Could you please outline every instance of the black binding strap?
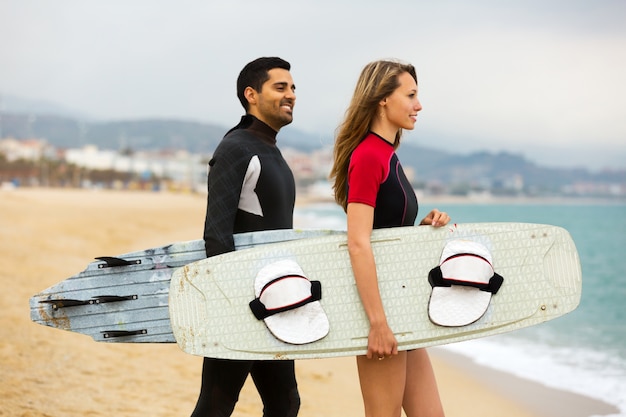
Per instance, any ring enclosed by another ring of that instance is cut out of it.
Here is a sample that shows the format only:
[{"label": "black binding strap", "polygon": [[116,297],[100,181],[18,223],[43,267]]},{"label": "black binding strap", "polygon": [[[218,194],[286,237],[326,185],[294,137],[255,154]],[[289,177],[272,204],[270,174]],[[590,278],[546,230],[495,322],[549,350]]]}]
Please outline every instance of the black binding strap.
[{"label": "black binding strap", "polygon": [[[291,310],[298,308],[312,302],[321,300],[322,296],[321,289],[321,281],[310,281],[311,285],[311,296],[297,303],[274,309],[268,310],[258,297],[256,298],[249,303],[250,308],[257,319],[260,320],[264,319],[275,314]],[[276,281],[275,279],[266,285],[267,286]]]},{"label": "black binding strap", "polygon": [[477,288],[482,291],[489,292],[493,294],[497,293],[503,282],[503,277],[496,273],[491,277],[488,283],[471,282],[446,278],[443,277],[440,266],[438,266],[429,271],[428,280],[432,288],[433,287],[450,287],[453,285],[467,286]]}]

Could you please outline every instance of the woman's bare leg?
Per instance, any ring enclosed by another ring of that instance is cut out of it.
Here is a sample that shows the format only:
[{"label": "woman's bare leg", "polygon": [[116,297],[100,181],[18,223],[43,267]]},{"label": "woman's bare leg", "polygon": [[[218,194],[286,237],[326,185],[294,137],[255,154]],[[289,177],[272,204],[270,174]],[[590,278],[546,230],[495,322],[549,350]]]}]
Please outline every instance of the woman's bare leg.
[{"label": "woman's bare leg", "polygon": [[357,356],[357,364],[365,412],[365,417],[400,417],[402,408],[403,395],[405,387],[407,352],[399,352],[399,354],[379,360],[377,358],[369,359],[365,356]]},{"label": "woman's bare leg", "polygon": [[440,398],[435,376],[430,360],[429,356],[426,349],[418,349],[407,352],[406,383],[403,401],[403,407],[407,417],[443,417],[444,413]]}]

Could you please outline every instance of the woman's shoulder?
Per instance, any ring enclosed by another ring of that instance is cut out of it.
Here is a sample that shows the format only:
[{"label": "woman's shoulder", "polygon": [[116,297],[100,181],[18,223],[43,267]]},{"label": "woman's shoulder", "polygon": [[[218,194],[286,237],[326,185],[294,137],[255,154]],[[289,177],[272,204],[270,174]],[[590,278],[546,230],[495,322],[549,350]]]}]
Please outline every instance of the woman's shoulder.
[{"label": "woman's shoulder", "polygon": [[353,158],[355,157],[360,159],[363,158],[369,160],[379,160],[384,162],[388,160],[390,156],[394,154],[393,146],[382,138],[370,132],[356,147],[353,153]]}]

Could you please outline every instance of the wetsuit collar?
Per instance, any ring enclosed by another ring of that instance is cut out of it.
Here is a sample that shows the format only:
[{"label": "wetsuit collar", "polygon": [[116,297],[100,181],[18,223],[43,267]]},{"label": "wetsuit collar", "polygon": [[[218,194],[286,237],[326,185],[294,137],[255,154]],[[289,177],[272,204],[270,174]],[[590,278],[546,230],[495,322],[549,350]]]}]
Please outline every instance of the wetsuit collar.
[{"label": "wetsuit collar", "polygon": [[365,137],[372,135],[378,138],[389,145],[393,147],[393,144],[391,143],[387,140],[378,134],[372,131],[369,131],[367,136]]},{"label": "wetsuit collar", "polygon": [[244,129],[250,131],[255,134],[258,138],[267,143],[271,145],[276,145],[276,138],[277,132],[268,125],[252,115],[246,113],[241,119],[238,125],[231,129],[228,133],[238,129]]}]

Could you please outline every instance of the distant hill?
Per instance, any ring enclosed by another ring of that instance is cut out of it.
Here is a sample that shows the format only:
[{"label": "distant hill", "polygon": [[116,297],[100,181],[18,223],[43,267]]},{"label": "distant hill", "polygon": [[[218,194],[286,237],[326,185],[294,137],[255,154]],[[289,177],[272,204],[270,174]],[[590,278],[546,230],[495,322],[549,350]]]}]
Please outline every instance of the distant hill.
[{"label": "distant hill", "polygon": [[510,188],[512,184],[517,178],[522,179],[525,188],[530,188],[536,192],[555,192],[563,186],[577,182],[590,182],[626,184],[626,171],[593,173],[585,169],[552,168],[539,166],[520,155],[504,152],[497,153],[477,152],[466,155],[453,154],[414,146],[410,144],[405,144],[398,149],[398,157],[403,161],[403,165],[412,165],[416,168],[417,180],[427,182],[439,181],[443,184],[455,184],[469,188],[478,188],[482,186],[490,188]]},{"label": "distant hill", "polygon": [[[230,127],[182,120],[152,119],[102,122],[43,114],[3,113],[0,117],[0,136],[19,139],[34,138],[43,138],[56,147],[74,148],[93,143],[102,149],[125,150],[166,149],[184,149],[196,153],[210,154],[223,136]],[[554,191],[564,185],[579,182],[626,184],[626,171],[611,171],[592,173],[585,169],[560,169],[541,167],[519,155],[504,152],[498,153],[478,152],[467,155],[456,154],[404,143],[397,152],[404,166],[415,171],[417,180],[421,182],[440,182],[444,184],[456,184],[466,188],[504,186],[518,178],[523,178],[524,187],[540,191]],[[332,138],[321,138],[287,127],[278,134],[281,147],[292,147],[307,153],[332,143]]]},{"label": "distant hill", "polygon": [[[48,114],[36,115],[5,113],[0,116],[0,129],[3,137],[12,137],[16,139],[43,138],[56,147],[65,148],[76,148],[90,143],[102,149],[122,150],[131,149],[135,150],[156,149],[184,149],[197,153],[211,153],[226,132],[232,127],[191,121],[160,119],[154,119],[100,122],[101,121],[87,121]],[[321,147],[320,141],[312,135],[287,127],[280,132],[279,137],[283,146],[291,146],[304,151],[309,151]],[[233,125],[239,121],[234,119]]]},{"label": "distant hill", "polygon": [[55,102],[43,100],[37,100],[29,99],[8,94],[0,93],[0,111],[9,113],[20,114],[53,115],[76,119],[87,120],[94,119],[93,117]]},{"label": "distant hill", "polygon": [[73,148],[82,146],[86,144],[93,144],[102,149],[122,150],[131,149],[135,150],[154,149],[184,149],[200,153],[210,153],[227,129],[221,126],[176,120],[138,120],[103,122],[91,122],[50,115],[2,114],[2,132],[4,137],[13,137],[17,139],[32,138],[43,138],[56,147],[65,148]]}]

